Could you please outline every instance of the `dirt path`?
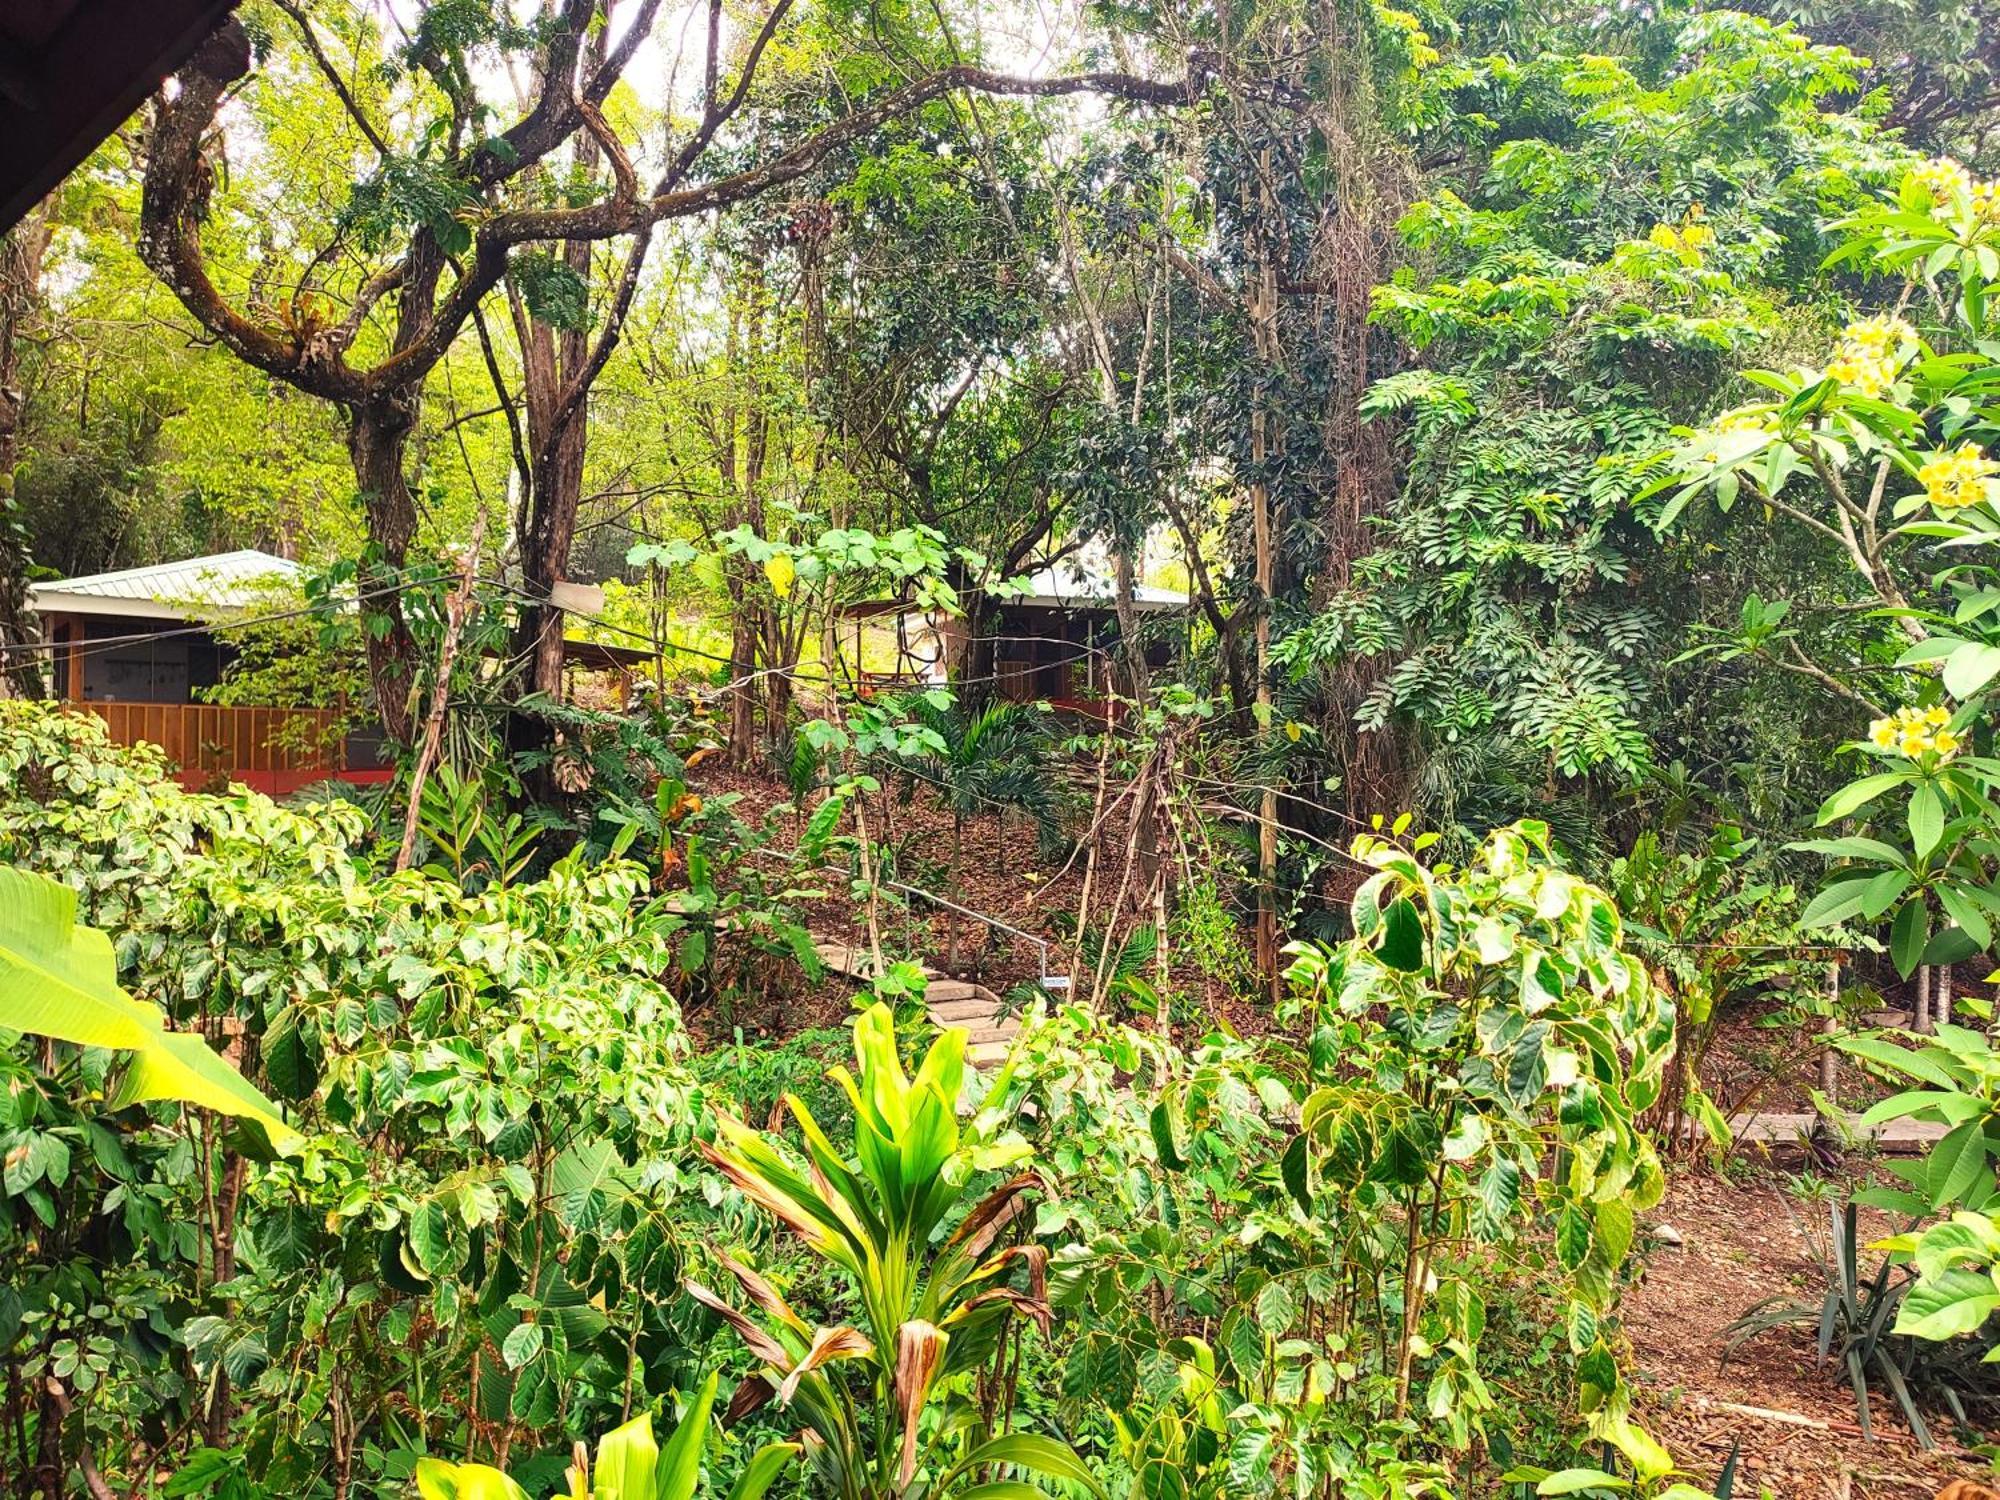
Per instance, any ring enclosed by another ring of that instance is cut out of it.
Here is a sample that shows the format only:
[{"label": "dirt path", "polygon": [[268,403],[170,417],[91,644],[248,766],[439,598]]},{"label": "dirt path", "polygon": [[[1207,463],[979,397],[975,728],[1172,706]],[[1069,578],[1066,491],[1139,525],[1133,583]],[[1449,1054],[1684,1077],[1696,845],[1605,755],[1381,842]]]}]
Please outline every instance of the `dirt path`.
[{"label": "dirt path", "polygon": [[1636,1363],[1636,1381],[1646,1413],[1679,1462],[1707,1484],[1720,1472],[1734,1441],[1743,1445],[1736,1500],[1930,1500],[1953,1479],[1983,1479],[1987,1465],[1956,1450],[1925,1454],[1898,1419],[1886,1394],[1871,1402],[1876,1439],[1861,1437],[1852,1396],[1817,1359],[1811,1330],[1783,1328],[1750,1341],[1719,1368],[1723,1328],[1755,1303],[1777,1294],[1816,1300],[1823,1284],[1806,1228],[1825,1209],[1801,1204],[1767,1177],[1734,1183],[1706,1176],[1676,1178],[1648,1225],[1672,1227],[1683,1243],[1655,1245],[1624,1303],[1625,1328]]}]

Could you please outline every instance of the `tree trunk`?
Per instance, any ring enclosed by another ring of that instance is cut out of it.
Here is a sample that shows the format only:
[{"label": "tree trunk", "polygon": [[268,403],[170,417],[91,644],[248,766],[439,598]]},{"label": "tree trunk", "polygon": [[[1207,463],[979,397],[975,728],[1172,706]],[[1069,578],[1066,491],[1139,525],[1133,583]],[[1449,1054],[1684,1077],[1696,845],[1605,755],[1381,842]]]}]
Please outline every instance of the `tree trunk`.
[{"label": "tree trunk", "polygon": [[47,693],[38,616],[28,607],[28,538],[18,519],[14,493],[24,399],[20,384],[20,333],[39,305],[42,267],[51,236],[46,210],[38,207],[0,241],[0,663],[0,696],[44,697]]},{"label": "tree trunk", "polygon": [[739,768],[750,765],[755,741],[755,722],[759,686],[755,671],[758,624],[753,601],[745,597],[749,591],[747,584],[733,583],[731,592],[736,597],[732,615],[729,698],[729,751],[731,763]]},{"label": "tree trunk", "polygon": [[[418,522],[404,467],[409,441],[416,427],[420,398],[416,389],[400,389],[350,409],[349,451],[365,507],[373,548],[365,558],[358,578],[371,680],[384,731],[405,747],[413,742],[414,724],[411,695],[415,680],[416,641],[409,630],[402,603],[404,573]],[[372,625],[373,620],[387,620],[386,629]]]},{"label": "tree trunk", "polygon": [[[1250,416],[1251,499],[1256,617],[1254,626],[1255,732],[1261,744],[1270,744],[1274,728],[1270,654],[1275,542],[1271,501],[1265,469],[1273,448],[1270,416],[1261,386]],[[1278,801],[1269,752],[1264,755],[1258,817],[1256,963],[1274,1001],[1282,996],[1277,879],[1278,863]],[[1246,284],[1247,312],[1258,357],[1269,367],[1277,366],[1277,280],[1270,220],[1276,215],[1266,187],[1258,192],[1255,239],[1256,277]],[[1270,155],[1268,148],[1261,155],[1262,181],[1269,181]]]}]

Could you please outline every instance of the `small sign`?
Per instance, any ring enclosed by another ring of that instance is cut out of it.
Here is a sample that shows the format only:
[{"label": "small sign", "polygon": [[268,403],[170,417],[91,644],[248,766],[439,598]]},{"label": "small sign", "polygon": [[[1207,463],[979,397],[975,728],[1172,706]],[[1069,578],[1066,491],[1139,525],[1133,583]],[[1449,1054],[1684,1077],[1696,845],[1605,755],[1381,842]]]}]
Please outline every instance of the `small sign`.
[{"label": "small sign", "polygon": [[567,582],[557,582],[551,586],[550,602],[559,609],[570,613],[591,615],[602,614],[606,604],[606,597],[602,586]]}]

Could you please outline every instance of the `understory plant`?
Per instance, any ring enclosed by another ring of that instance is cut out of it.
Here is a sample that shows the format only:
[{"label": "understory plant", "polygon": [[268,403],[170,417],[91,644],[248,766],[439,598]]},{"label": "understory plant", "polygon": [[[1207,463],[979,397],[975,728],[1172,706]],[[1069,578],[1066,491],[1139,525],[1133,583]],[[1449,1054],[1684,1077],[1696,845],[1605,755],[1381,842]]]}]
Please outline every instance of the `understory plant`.
[{"label": "understory plant", "polygon": [[[1367,1500],[1454,1493],[1511,1466],[1513,1454],[1553,1457],[1578,1439],[1554,1413],[1579,1409],[1589,1432],[1618,1452],[1638,1493],[1676,1492],[1669,1455],[1636,1423],[1616,1359],[1616,1303],[1639,1212],[1657,1202],[1665,1177],[1636,1117],[1657,1100],[1673,1045],[1672,1007],[1628,949],[1610,899],[1553,863],[1542,828],[1527,824],[1495,833],[1468,869],[1430,869],[1409,844],[1370,836],[1354,852],[1375,871],[1352,901],[1353,940],[1294,949],[1291,1043],[1214,1033],[1187,1047],[1073,1006],[1031,1014],[986,1107],[1023,1123],[1050,1183],[1036,1230],[1071,1240],[1054,1251],[1050,1294],[1069,1339],[1057,1406],[1083,1430],[1103,1430],[1112,1486],[1138,1499],[1276,1495]],[[1100,1429],[1104,1404],[1122,1415]]]},{"label": "understory plant", "polygon": [[1293,966],[1311,1026],[1306,1097],[1286,1181],[1299,1205],[1330,1230],[1332,1259],[1395,1293],[1378,1301],[1354,1294],[1333,1326],[1371,1344],[1397,1418],[1417,1402],[1462,1445],[1495,1405],[1477,1358],[1485,1320],[1485,1264],[1524,1256],[1551,1288],[1575,1363],[1579,1403],[1593,1435],[1616,1447],[1644,1480],[1671,1469],[1668,1454],[1631,1419],[1631,1395],[1617,1368],[1610,1326],[1637,1213],[1658,1203],[1666,1178],[1637,1118],[1657,1100],[1674,1044],[1674,1009],[1624,942],[1619,914],[1607,895],[1553,863],[1544,826],[1527,822],[1493,833],[1468,868],[1446,871],[1425,867],[1415,846],[1364,834],[1353,854],[1375,870],[1351,901],[1355,938],[1337,949],[1304,949]]},{"label": "understory plant", "polygon": [[[1781,1325],[1816,1329],[1818,1355],[1853,1392],[1864,1432],[1871,1428],[1871,1382],[1885,1388],[1922,1446],[1935,1446],[1926,1404],[1970,1427],[2000,1399],[1994,1368],[2000,1346],[1988,1321],[2000,1304],[1994,1252],[2000,1241],[1992,1217],[2000,1191],[1995,1179],[1996,1121],[2000,1121],[2000,1061],[1986,1035],[1945,1023],[1928,1039],[1891,1031],[1842,1037],[1837,1045],[1860,1064],[1905,1086],[1879,1100],[1859,1117],[1864,1130],[1907,1118],[1939,1126],[1945,1132],[1922,1157],[1888,1159],[1884,1165],[1895,1182],[1865,1186],[1832,1211],[1823,1259],[1824,1291],[1818,1298],[1773,1297],[1749,1309],[1727,1330],[1731,1348]],[[1871,1246],[1863,1243],[1857,1212],[1863,1206],[1898,1215],[1910,1227]],[[1871,1249],[1881,1255],[1871,1270],[1862,1264],[1863,1252]]]},{"label": "understory plant", "polygon": [[[566,1475],[568,1500],[692,1500],[702,1492],[702,1463],[717,1380],[711,1374],[702,1384],[663,1446],[655,1442],[650,1414],[641,1414],[602,1437],[592,1460],[580,1442]],[[416,1483],[421,1500],[530,1500],[530,1494],[505,1473],[489,1466],[426,1458],[417,1462]],[[767,1443],[751,1456],[728,1494],[728,1500],[760,1500],[800,1451],[798,1443]]]},{"label": "understory plant", "polygon": [[[1694,851],[1672,852],[1652,829],[1640,834],[1627,855],[1611,864],[1608,886],[1622,916],[1629,946],[1649,965],[1674,1004],[1676,1045],[1662,1093],[1647,1122],[1669,1151],[1685,1151],[1705,1140],[1712,1151],[1726,1151],[1733,1141],[1730,1119],[1753,1111],[1767,1090],[1792,1077],[1817,1047],[1816,1035],[1838,1005],[1830,973],[1841,950],[1804,940],[1795,928],[1799,899],[1793,886],[1770,869],[1757,844],[1733,824],[1722,824]],[[1726,1020],[1757,999],[1757,1029],[1766,1046],[1746,1062],[1717,1047]]]},{"label": "understory plant", "polygon": [[2000,904],[2000,762],[1991,758],[1984,696],[2000,669],[2000,574],[1991,561],[2000,527],[2000,364],[1993,341],[2000,262],[2000,192],[1949,160],[1913,163],[1890,189],[1835,226],[1841,237],[1830,261],[1885,279],[1889,293],[1874,313],[1851,320],[1822,364],[1747,372],[1770,398],[1739,406],[1687,436],[1659,490],[1679,485],[1659,517],[1662,528],[1702,497],[1727,513],[1743,498],[1820,540],[1846,565],[1858,606],[1879,623],[1879,638],[1861,659],[1815,659],[1814,636],[1781,600],[1745,616],[1743,650],[1815,680],[1867,725],[1849,747],[1873,767],[1825,799],[1817,823],[1860,827],[1799,845],[1838,866],[1801,918],[1806,927],[1884,923],[1898,973],[1992,949]]},{"label": "understory plant", "polygon": [[717,1139],[701,1148],[728,1181],[836,1272],[858,1315],[852,1323],[808,1321],[766,1276],[726,1253],[718,1257],[759,1318],[692,1281],[687,1290],[737,1331],[761,1368],[739,1387],[729,1406],[737,1419],[773,1401],[811,1434],[807,1461],[823,1492],[847,1500],[877,1500],[920,1495],[1002,1500],[1034,1493],[1027,1483],[994,1477],[1007,1471],[1095,1491],[1095,1476],[1067,1444],[1049,1435],[1008,1430],[1011,1404],[1000,1397],[1020,1363],[1019,1319],[1048,1328],[1044,1246],[1012,1243],[1010,1233],[1040,1181],[1022,1170],[975,1195],[979,1175],[1022,1165],[1028,1148],[1016,1134],[962,1130],[956,1111],[965,1086],[964,1031],[946,1030],[933,1041],[913,1076],[904,1074],[890,1008],[878,1002],[854,1023],[855,1071],[831,1070],[853,1108],[852,1150],[839,1149],[796,1095],[784,1101],[802,1136],[803,1162],[779,1140],[717,1110]]},{"label": "understory plant", "polygon": [[[689,1143],[701,1107],[674,996],[656,976],[672,973],[685,917],[652,901],[645,869],[567,856],[544,876],[468,892],[456,878],[373,869],[362,815],[342,803],[290,811],[258,796],[185,792],[150,753],[111,747],[95,719],[0,703],[0,857],[62,881],[82,918],[112,933],[118,983],[161,1012],[170,1046],[225,1046],[302,1140],[279,1161],[197,1112],[125,1109],[111,1053],[12,1042],[0,1057],[9,1164],[0,1199],[0,1366],[41,1369],[61,1387],[4,1386],[0,1465],[58,1492],[61,1476],[93,1461],[115,1487],[169,1462],[250,1495],[404,1487],[419,1456],[442,1449],[506,1467],[527,1483],[566,1453],[570,1438],[692,1383],[700,1315],[679,1289],[688,1244],[720,1217],[697,1196]],[[96,1033],[76,1041],[141,1045]]]}]

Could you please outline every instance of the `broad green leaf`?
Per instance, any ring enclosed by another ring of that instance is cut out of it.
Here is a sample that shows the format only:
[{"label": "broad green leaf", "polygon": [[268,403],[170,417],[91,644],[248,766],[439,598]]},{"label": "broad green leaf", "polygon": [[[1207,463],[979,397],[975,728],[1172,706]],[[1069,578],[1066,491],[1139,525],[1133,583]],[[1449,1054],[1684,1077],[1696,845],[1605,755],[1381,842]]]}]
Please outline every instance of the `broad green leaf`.
[{"label": "broad green leaf", "polygon": [[[803,1451],[800,1444],[789,1442],[771,1442],[759,1447],[728,1494],[728,1500],[760,1500],[784,1470]],[[961,1500],[968,1500],[975,1491],[961,1492]],[[987,1500],[1008,1500],[1005,1496],[993,1495]]]},{"label": "broad green leaf", "polygon": [[650,1414],[642,1414],[603,1436],[599,1441],[592,1470],[592,1500],[654,1500],[655,1476],[659,1453],[653,1434]]},{"label": "broad green leaf", "polygon": [[1934,1110],[1948,1123],[1954,1125],[1984,1113],[1984,1104],[1972,1095],[1944,1090],[1905,1090],[1882,1099],[1862,1114],[1858,1123],[1864,1128],[1872,1128],[1887,1121],[1905,1117],[1926,1109]]},{"label": "broad green leaf", "polygon": [[1384,912],[1383,936],[1376,954],[1387,966],[1405,972],[1414,972],[1423,965],[1423,928],[1416,906],[1406,897],[1398,897]]},{"label": "broad green leaf", "polygon": [[1890,943],[1891,956],[1901,977],[1907,978],[1918,966],[1929,937],[1928,911],[1920,894],[1910,899],[1900,908],[1892,925]]},{"label": "broad green leaf", "polygon": [[1935,1277],[1924,1277],[1908,1290],[1899,1310],[1894,1332],[1933,1340],[1949,1339],[1979,1328],[2000,1305],[2000,1291],[1991,1275],[1954,1267]]},{"label": "broad green leaf", "polygon": [[1479,1201],[1475,1218],[1475,1229],[1483,1238],[1498,1239],[1505,1233],[1521,1198],[1521,1174],[1519,1166],[1509,1158],[1502,1157],[1495,1160],[1481,1177],[1479,1185]]},{"label": "broad green leaf", "polygon": [[1833,858],[1870,860],[1882,863],[1900,865],[1904,857],[1901,851],[1882,840],[1859,836],[1848,836],[1839,838],[1799,840],[1789,844],[1789,848],[1822,854]]},{"label": "broad green leaf", "polygon": [[976,1447],[962,1459],[956,1472],[962,1473],[987,1465],[1008,1464],[1050,1478],[1080,1485],[1092,1495],[1103,1500],[1104,1492],[1093,1470],[1081,1460],[1067,1444],[1043,1435],[1030,1433],[1010,1433],[990,1440]]},{"label": "broad green leaf", "polygon": [[503,1360],[509,1370],[518,1370],[535,1358],[543,1349],[545,1338],[544,1330],[539,1323],[524,1322],[516,1325],[506,1336],[501,1349]]},{"label": "broad green leaf", "polygon": [[1572,1495],[1587,1490],[1627,1491],[1632,1487],[1629,1481],[1595,1468],[1572,1468],[1551,1473],[1536,1485],[1536,1494],[1546,1496]]},{"label": "broad green leaf", "polygon": [[1799,927],[1806,928],[1834,925],[1847,919],[1861,910],[1874,883],[1874,877],[1853,877],[1832,883],[1818,893],[1799,916]]},{"label": "broad green leaf", "polygon": [[1589,1251],[1592,1231],[1590,1218],[1573,1205],[1565,1205],[1557,1219],[1556,1242],[1559,1260],[1567,1268],[1573,1269],[1582,1264]]},{"label": "broad green leaf", "polygon": [[1914,789],[1909,803],[1907,819],[1916,854],[1921,858],[1933,852],[1941,841],[1946,821],[1946,814],[1942,798],[1935,785],[1924,782]]},{"label": "broad green leaf", "polygon": [[1951,653],[1945,661],[1941,674],[1944,687],[1953,697],[1961,701],[1974,695],[2000,672],[2000,646],[1972,643],[1967,643]]},{"label": "broad green leaf", "polygon": [[1859,915],[1869,922],[1877,920],[1897,903],[1909,890],[1913,883],[1913,876],[1905,869],[1897,868],[1883,871],[1872,879],[1862,894]]},{"label": "broad green leaf", "polygon": [[1303,1213],[1310,1215],[1312,1210],[1309,1170],[1310,1166],[1308,1137],[1302,1133],[1292,1139],[1281,1159],[1281,1175],[1287,1189]]},{"label": "broad green leaf", "polygon": [[1818,811],[1816,823],[1822,826],[1854,813],[1894,786],[1904,784],[1912,779],[1914,773],[1900,771],[1875,774],[1860,778],[1839,789],[1827,798]]},{"label": "broad green leaf", "polygon": [[1186,1171],[1187,1164],[1180,1154],[1174,1140],[1172,1120],[1166,1099],[1161,1099],[1154,1104],[1149,1116],[1149,1127],[1161,1165],[1165,1170],[1175,1172]]},{"label": "broad green leaf", "polygon": [[1916,1238],[1913,1245],[1897,1247],[1911,1249],[1920,1274],[1935,1278],[1962,1261],[1976,1265],[2000,1260],[2000,1228],[1985,1214],[1958,1212],[1947,1222],[1933,1225]]},{"label": "broad green leaf", "polygon": [[1964,1201],[1967,1195],[1983,1178],[1988,1189],[1992,1184],[1992,1174],[1988,1164],[1985,1138],[1980,1120],[1974,1119],[1954,1127],[1933,1149],[1926,1161],[1925,1186],[1930,1195],[1933,1208],[1940,1210],[1950,1204]]},{"label": "broad green leaf", "polygon": [[1990,920],[1970,898],[1957,886],[1945,880],[1936,887],[1939,900],[1946,913],[1977,949],[1982,951],[1991,947],[1993,934]]},{"label": "broad green leaf", "polygon": [[717,1387],[718,1373],[711,1372],[690,1403],[680,1422],[658,1454],[657,1479],[653,1500],[692,1500],[699,1483],[701,1459],[707,1436],[709,1417]]},{"label": "broad green leaf", "polygon": [[417,1461],[416,1480],[421,1500],[530,1500],[529,1494],[503,1472],[485,1465],[475,1464],[454,1464],[427,1457]]},{"label": "broad green leaf", "polygon": [[260,1124],[275,1147],[285,1151],[300,1139],[274,1103],[253,1087],[197,1033],[167,1031],[161,1011],[124,993],[116,983],[116,964],[109,938],[94,929],[75,925],[75,891],[38,874],[0,865],[0,1026],[83,1046],[114,1049],[131,1054],[122,1084],[110,1104],[114,1108],[154,1100],[178,1100]]}]

